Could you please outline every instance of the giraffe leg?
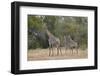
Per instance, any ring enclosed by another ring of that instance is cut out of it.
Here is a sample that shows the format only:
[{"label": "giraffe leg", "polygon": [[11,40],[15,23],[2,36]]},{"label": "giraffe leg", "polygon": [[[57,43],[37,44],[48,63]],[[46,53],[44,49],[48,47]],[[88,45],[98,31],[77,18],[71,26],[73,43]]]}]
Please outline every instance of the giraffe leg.
[{"label": "giraffe leg", "polygon": [[59,50],[57,46],[57,55],[59,55]]},{"label": "giraffe leg", "polygon": [[76,48],[77,53],[78,55],[78,48]]},{"label": "giraffe leg", "polygon": [[73,47],[72,49],[72,56],[73,54]]},{"label": "giraffe leg", "polygon": [[62,54],[61,47],[59,47],[59,49],[62,56]]},{"label": "giraffe leg", "polygon": [[65,53],[67,56],[67,47],[65,47]]},{"label": "giraffe leg", "polygon": [[51,51],[52,57],[54,55],[53,52],[54,54],[53,49],[53,45],[52,48],[52,53]]},{"label": "giraffe leg", "polygon": [[51,54],[51,47],[49,45],[49,57]]}]

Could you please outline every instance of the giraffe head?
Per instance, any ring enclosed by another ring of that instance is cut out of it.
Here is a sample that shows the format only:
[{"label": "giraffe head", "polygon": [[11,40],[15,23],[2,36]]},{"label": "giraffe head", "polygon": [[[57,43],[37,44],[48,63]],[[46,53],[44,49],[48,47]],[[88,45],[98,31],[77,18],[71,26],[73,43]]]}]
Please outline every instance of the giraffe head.
[{"label": "giraffe head", "polygon": [[70,41],[72,39],[70,35],[66,35],[65,37],[64,35],[64,39],[66,39],[66,41]]}]

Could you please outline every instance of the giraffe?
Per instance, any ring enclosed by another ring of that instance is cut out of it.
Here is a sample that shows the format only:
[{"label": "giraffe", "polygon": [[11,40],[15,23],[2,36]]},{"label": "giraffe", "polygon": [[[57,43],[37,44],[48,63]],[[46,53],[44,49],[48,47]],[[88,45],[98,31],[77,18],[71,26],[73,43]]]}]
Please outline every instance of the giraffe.
[{"label": "giraffe", "polygon": [[78,55],[78,45],[76,41],[75,43],[74,39],[73,41],[70,35],[66,36],[64,36],[64,40],[65,44],[64,42],[65,50],[65,52],[68,48],[71,49],[73,55],[73,51],[75,48]]},{"label": "giraffe", "polygon": [[53,54],[54,49],[53,51],[54,47],[57,49],[57,54],[58,56],[60,52],[61,53],[60,40],[60,39],[56,37],[47,29],[46,28],[47,37],[48,35],[49,48],[49,56],[52,55],[53,55]]}]

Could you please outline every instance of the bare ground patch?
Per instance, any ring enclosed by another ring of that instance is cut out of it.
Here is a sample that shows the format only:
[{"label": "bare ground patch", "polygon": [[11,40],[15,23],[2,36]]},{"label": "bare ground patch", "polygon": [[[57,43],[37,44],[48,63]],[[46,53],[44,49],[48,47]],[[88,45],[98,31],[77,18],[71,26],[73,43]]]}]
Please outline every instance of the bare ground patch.
[{"label": "bare ground patch", "polygon": [[57,51],[55,50],[53,51],[53,55],[51,56],[49,56],[49,49],[36,49],[34,50],[29,50],[27,54],[27,59],[28,61],[39,60],[52,60],[65,59],[78,59],[87,58],[88,57],[87,50],[79,50],[78,53],[78,55],[74,49],[74,52],[72,55],[71,50],[64,51],[66,50],[63,49],[61,50],[62,54],[57,55]]}]

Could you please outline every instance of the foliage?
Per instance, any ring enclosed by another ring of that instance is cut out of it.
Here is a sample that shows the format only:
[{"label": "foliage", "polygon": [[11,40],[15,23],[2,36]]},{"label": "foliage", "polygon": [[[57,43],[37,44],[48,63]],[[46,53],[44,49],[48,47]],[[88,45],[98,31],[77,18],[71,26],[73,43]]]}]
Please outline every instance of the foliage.
[{"label": "foliage", "polygon": [[[87,17],[80,17],[64,16],[39,16],[29,15],[28,18],[28,30],[29,30],[32,29],[33,27],[33,31],[31,31],[31,33],[29,31],[28,32],[28,45],[29,49],[44,48],[48,48],[48,43],[47,39],[48,39],[45,33],[45,27],[55,36],[59,38],[61,41],[63,46],[63,44],[64,40],[63,42],[64,35],[71,35],[72,39],[78,43],[79,44],[79,48],[86,49],[87,47],[87,42],[88,32],[87,34],[88,30],[88,24]],[[37,36],[33,34],[32,33],[33,32],[37,33],[38,35],[39,36]],[[43,34],[39,33],[42,32]],[[42,34],[40,35],[38,34]],[[37,38],[38,37],[40,38]]]}]

